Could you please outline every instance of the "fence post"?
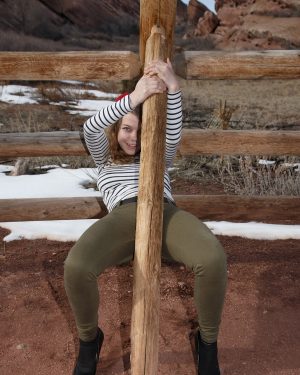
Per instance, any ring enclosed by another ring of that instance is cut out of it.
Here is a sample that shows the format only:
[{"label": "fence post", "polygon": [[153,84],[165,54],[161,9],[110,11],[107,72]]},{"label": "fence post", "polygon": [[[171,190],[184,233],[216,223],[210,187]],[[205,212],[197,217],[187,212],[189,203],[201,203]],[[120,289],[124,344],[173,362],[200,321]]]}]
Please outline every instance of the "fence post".
[{"label": "fence post", "polygon": [[[163,186],[165,163],[164,159],[165,145],[166,101],[166,93],[154,95],[146,100],[143,106],[143,123],[141,141],[141,159],[136,228],[136,237],[134,269],[133,303],[131,337],[132,342],[131,359],[131,375],[156,375],[158,363],[159,316],[160,294],[161,242],[162,234],[163,194]],[[154,26],[147,42],[145,63],[157,58],[165,60],[165,42],[162,29]]]},{"label": "fence post", "polygon": [[[163,213],[163,196],[165,160],[166,94],[157,94],[147,99],[143,105],[143,122],[146,126],[142,127],[141,146],[141,161],[139,181],[134,268],[133,301],[131,335],[131,375],[157,375],[158,363],[159,321],[160,289],[161,250]],[[154,1],[140,0],[140,56],[141,64],[157,59],[164,60],[171,55],[173,32],[175,21],[177,0]]]}]

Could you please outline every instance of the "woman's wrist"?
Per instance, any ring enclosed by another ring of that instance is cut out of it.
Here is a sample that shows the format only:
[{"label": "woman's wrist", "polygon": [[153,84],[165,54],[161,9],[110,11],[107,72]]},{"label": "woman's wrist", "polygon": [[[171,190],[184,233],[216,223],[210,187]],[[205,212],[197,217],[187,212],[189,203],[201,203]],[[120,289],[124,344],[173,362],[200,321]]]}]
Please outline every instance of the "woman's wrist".
[{"label": "woman's wrist", "polygon": [[136,96],[135,92],[133,91],[134,92],[130,93],[129,98],[129,102],[132,109],[135,109],[138,105],[139,104],[138,99]]},{"label": "woman's wrist", "polygon": [[173,84],[175,85],[170,85],[168,88],[168,93],[173,94],[171,93],[175,93],[179,91],[180,91],[180,87],[179,84]]},{"label": "woman's wrist", "polygon": [[174,93],[180,90],[179,82],[178,81],[175,76],[173,78],[169,80],[168,84],[167,85],[169,94],[170,93]]}]

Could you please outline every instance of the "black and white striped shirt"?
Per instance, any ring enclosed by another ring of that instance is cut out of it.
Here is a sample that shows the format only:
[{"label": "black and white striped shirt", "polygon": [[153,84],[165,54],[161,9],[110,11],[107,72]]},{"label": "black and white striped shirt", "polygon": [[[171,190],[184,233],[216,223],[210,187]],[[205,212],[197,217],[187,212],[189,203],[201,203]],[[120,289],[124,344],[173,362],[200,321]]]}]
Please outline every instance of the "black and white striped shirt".
[{"label": "black and white striped shirt", "polygon": [[[134,162],[126,164],[116,164],[111,161],[109,153],[109,144],[104,129],[110,126],[132,110],[129,99],[129,94],[120,100],[102,109],[86,121],[83,128],[85,140],[88,148],[96,164],[98,171],[98,178],[97,183],[98,187],[108,211],[110,211],[122,200],[133,197],[138,196],[138,185],[140,164],[139,159]],[[181,92],[179,91],[175,93],[168,93],[167,98],[166,145],[165,158],[166,156],[166,166],[164,176],[164,196],[173,201],[168,170],[175,156],[177,147],[180,141],[182,125],[182,115]]]}]

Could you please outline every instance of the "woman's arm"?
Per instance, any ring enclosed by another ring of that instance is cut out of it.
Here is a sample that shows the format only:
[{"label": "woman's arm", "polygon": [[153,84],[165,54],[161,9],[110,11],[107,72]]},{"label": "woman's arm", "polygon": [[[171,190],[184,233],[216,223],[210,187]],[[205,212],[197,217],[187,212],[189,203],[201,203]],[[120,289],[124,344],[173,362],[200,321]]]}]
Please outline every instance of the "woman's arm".
[{"label": "woman's arm", "polygon": [[151,62],[145,69],[145,74],[152,76],[157,75],[166,85],[168,92],[167,110],[166,133],[166,163],[167,167],[171,166],[174,158],[181,138],[182,126],[182,107],[180,86],[169,59],[168,58],[166,63],[160,60]]},{"label": "woman's arm", "polygon": [[171,166],[176,155],[176,152],[181,139],[182,129],[182,109],[181,90],[173,93],[168,93],[167,109],[166,132],[166,149],[165,153],[166,161],[166,166],[169,167]]},{"label": "woman's arm", "polygon": [[88,148],[97,166],[97,167],[101,167],[106,161],[109,153],[109,149],[108,140],[104,131],[108,127],[116,122],[132,110],[130,105],[129,96],[127,95],[119,101],[115,102],[108,106],[102,109],[93,116],[88,119],[84,124],[83,128],[85,141]]},{"label": "woman's arm", "polygon": [[109,145],[104,129],[113,124],[130,112],[137,106],[150,96],[156,93],[164,92],[166,89],[164,82],[157,77],[144,76],[137,82],[135,89],[131,94],[124,97],[121,100],[114,103],[109,106],[102,109],[86,121],[83,128],[85,140],[88,148],[95,162],[98,167],[102,165],[106,162],[109,152]]}]

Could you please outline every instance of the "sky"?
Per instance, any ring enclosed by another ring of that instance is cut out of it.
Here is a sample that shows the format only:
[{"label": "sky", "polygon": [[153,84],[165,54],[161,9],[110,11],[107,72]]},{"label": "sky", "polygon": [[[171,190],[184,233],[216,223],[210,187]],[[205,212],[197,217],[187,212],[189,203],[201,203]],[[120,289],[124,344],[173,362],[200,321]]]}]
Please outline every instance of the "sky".
[{"label": "sky", "polygon": [[[215,0],[201,0],[198,2],[201,2],[203,4],[209,9],[213,12],[215,13],[216,12],[215,9]],[[181,0],[183,3],[188,4],[189,2],[189,0]]]},{"label": "sky", "polygon": [[[68,197],[100,196],[100,193],[92,188],[85,188],[86,184],[96,178],[96,170],[92,168],[71,169],[66,165],[44,166],[48,173],[41,174],[14,176],[7,175],[12,170],[13,166],[0,164],[0,199],[29,198]],[[60,241],[76,241],[85,230],[97,220],[65,220],[0,223],[0,227],[5,228],[11,231],[3,240],[7,242],[20,239],[35,239],[42,238]],[[282,225],[252,222],[244,223],[235,223],[223,221],[206,221],[205,223],[215,235],[238,236],[246,238],[270,240],[283,239],[300,239],[300,225]],[[86,91],[96,97],[92,100],[81,100],[70,110],[69,103],[60,102],[66,111],[75,111],[85,118],[109,103],[119,94],[111,93],[107,94],[91,88],[90,90],[80,90],[80,94]],[[19,104],[27,103],[29,104],[38,103],[38,94],[35,88],[25,86],[9,85],[0,87],[0,102]],[[77,87],[75,92],[79,93]],[[54,106],[59,103],[52,103]]]}]

